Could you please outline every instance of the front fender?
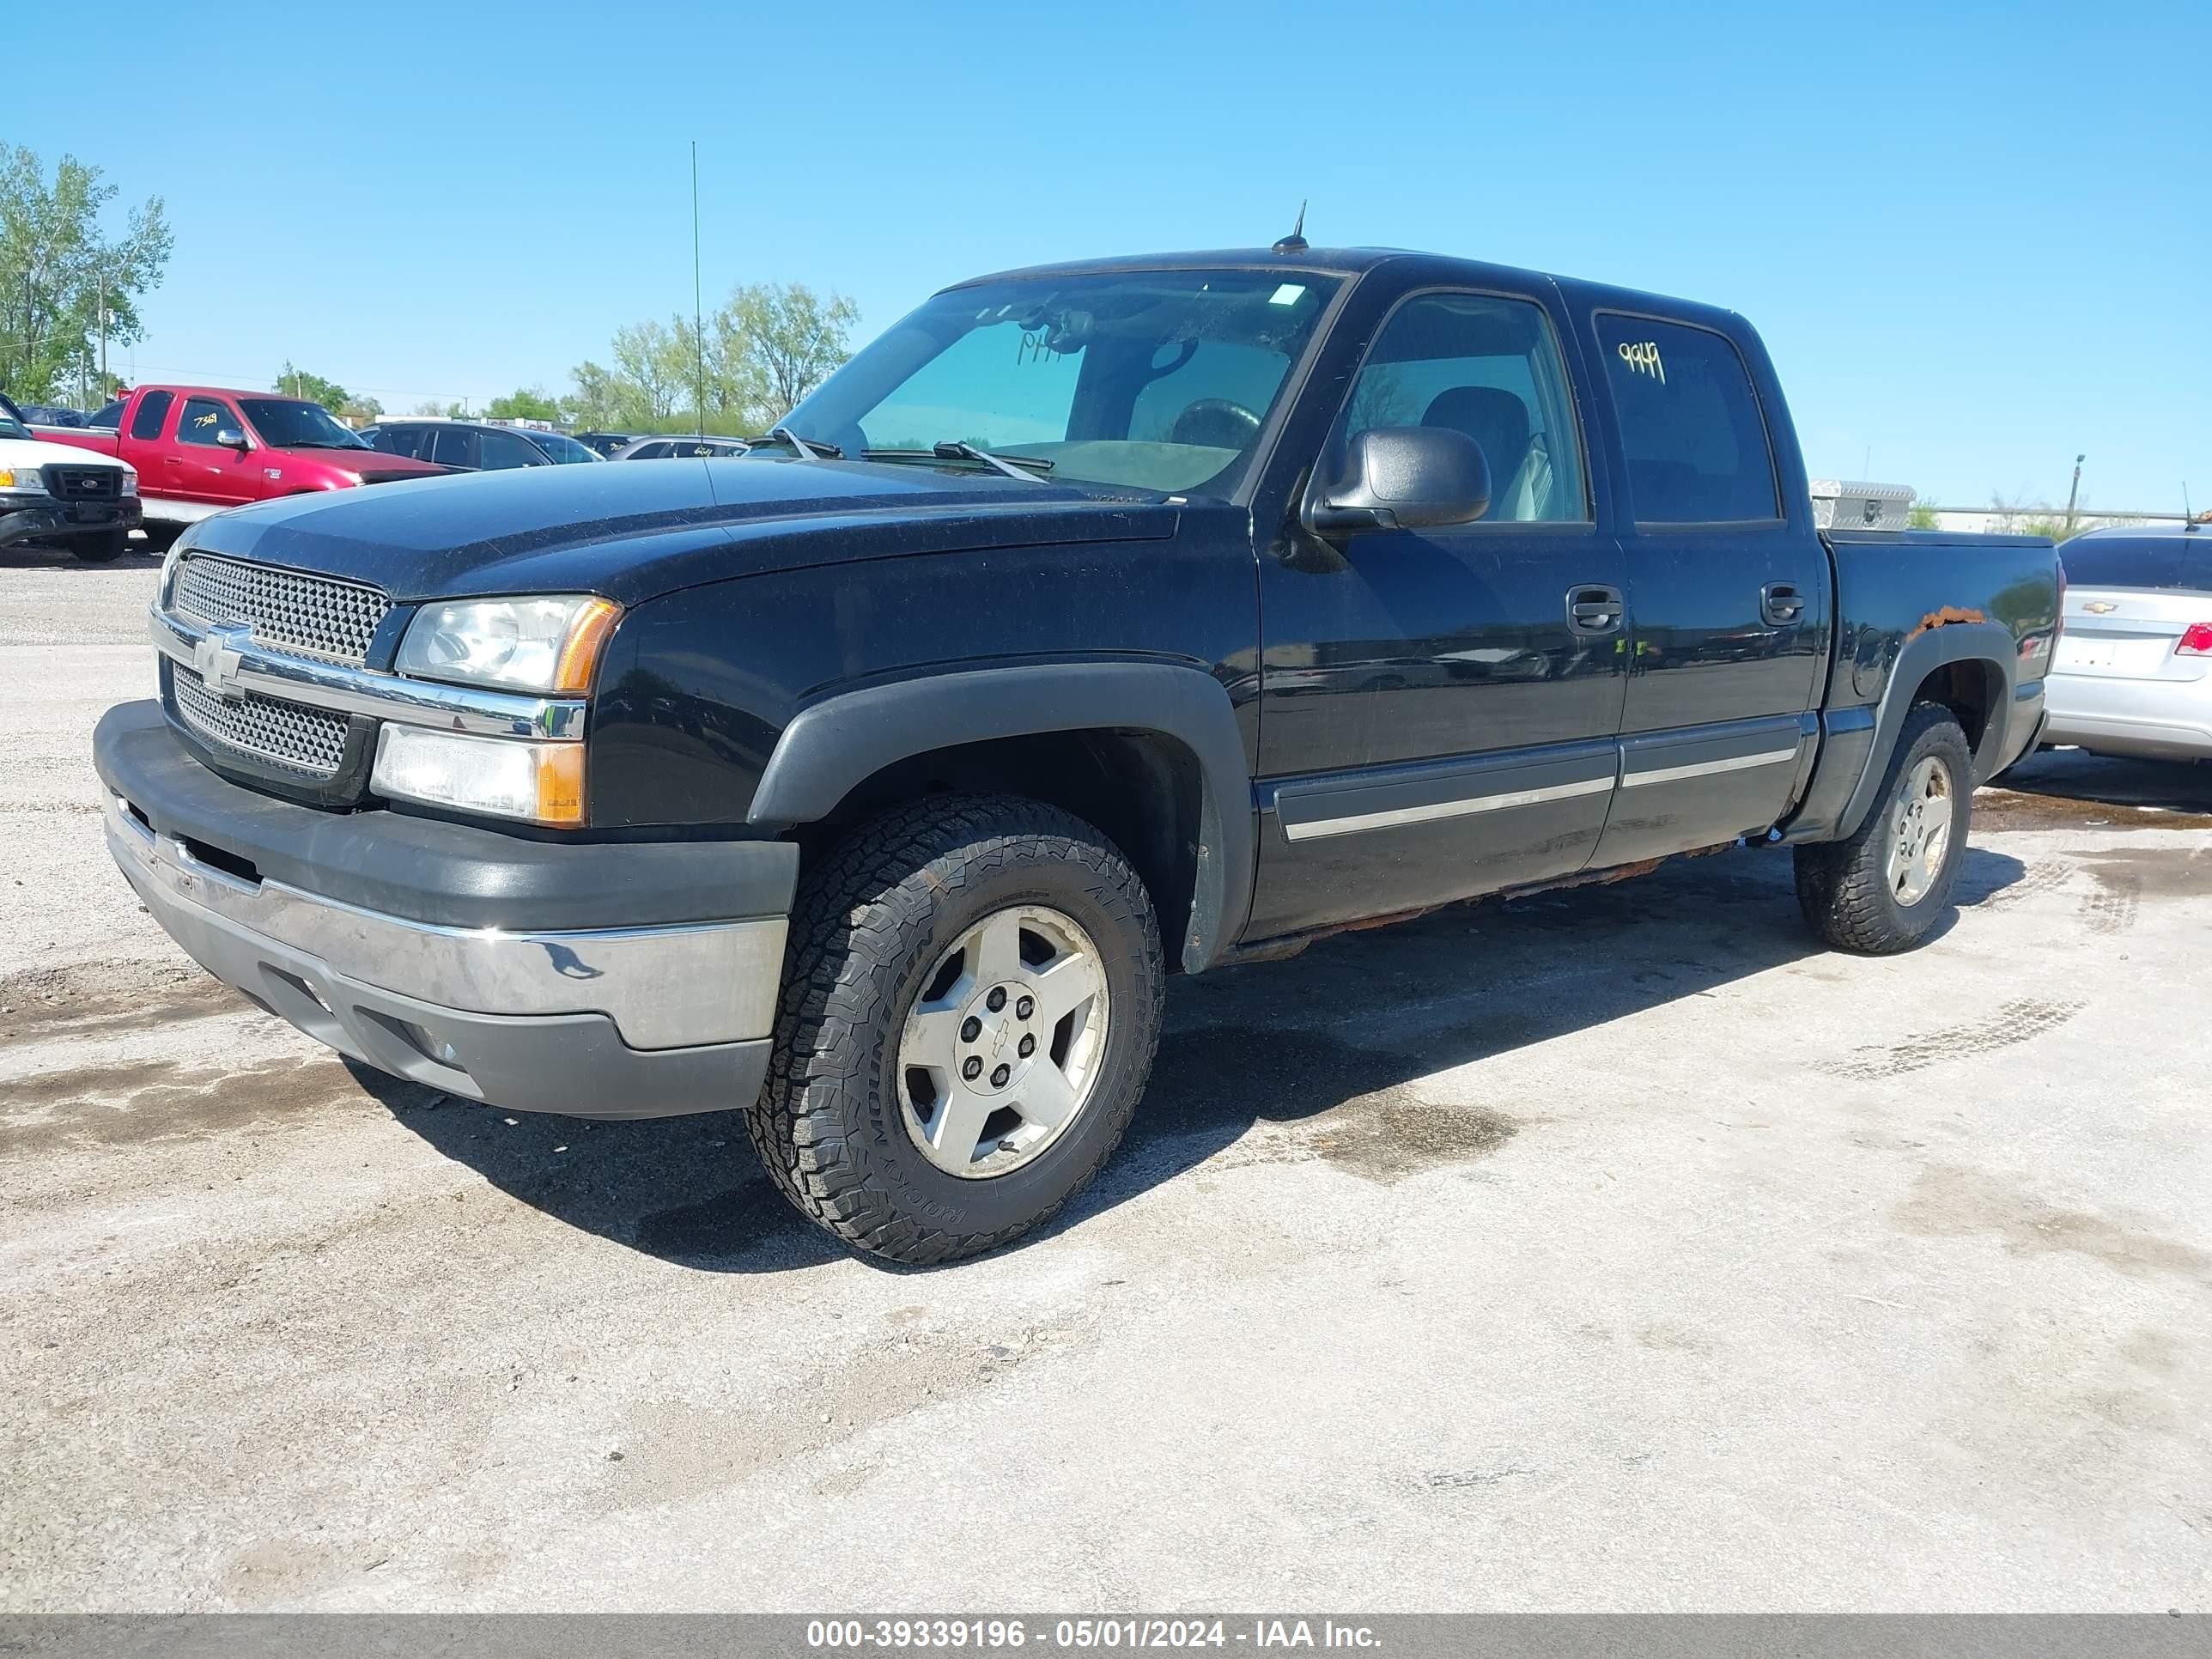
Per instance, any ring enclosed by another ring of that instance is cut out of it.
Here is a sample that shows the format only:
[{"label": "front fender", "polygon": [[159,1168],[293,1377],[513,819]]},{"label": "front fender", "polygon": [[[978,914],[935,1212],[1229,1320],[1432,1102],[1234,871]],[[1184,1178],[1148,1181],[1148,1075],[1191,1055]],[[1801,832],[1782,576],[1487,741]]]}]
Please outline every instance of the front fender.
[{"label": "front fender", "polygon": [[1212,676],[1195,667],[1158,663],[1075,662],[1021,665],[933,675],[835,693],[801,709],[780,735],[748,809],[749,823],[776,827],[812,822],[829,815],[854,788],[885,767],[914,755],[958,744],[1062,732],[1107,730],[1156,733],[1178,742],[1197,760],[1202,787],[1195,891],[1181,955],[1187,971],[1197,971],[1216,961],[1242,933],[1249,910],[1255,857],[1256,823],[1243,744],[1228,693]]}]

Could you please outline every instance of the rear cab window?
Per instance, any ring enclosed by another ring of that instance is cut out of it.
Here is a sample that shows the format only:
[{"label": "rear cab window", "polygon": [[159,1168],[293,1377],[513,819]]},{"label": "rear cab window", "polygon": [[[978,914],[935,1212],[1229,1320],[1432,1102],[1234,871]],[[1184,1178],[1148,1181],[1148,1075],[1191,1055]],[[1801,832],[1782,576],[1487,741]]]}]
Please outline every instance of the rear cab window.
[{"label": "rear cab window", "polygon": [[1615,410],[1627,465],[1629,495],[1638,524],[1701,524],[1773,521],[1781,517],[1775,465],[1766,427],[1748,371],[1735,345],[1722,334],[1703,327],[1621,313],[1601,313],[1594,319],[1604,374]]},{"label": "rear cab window", "polygon": [[161,435],[167,416],[174,400],[172,393],[162,389],[148,392],[140,400],[131,416],[129,435],[134,441],[149,441],[158,440]]}]

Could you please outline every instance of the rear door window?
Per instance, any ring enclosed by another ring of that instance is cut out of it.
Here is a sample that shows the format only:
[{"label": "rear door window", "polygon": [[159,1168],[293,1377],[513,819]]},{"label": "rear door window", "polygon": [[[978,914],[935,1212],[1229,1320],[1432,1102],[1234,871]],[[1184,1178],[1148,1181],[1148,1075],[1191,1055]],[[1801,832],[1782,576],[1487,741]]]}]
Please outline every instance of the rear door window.
[{"label": "rear door window", "polygon": [[481,441],[482,467],[486,470],[501,470],[549,464],[544,454],[528,441],[508,433],[487,431],[479,434]]},{"label": "rear door window", "polygon": [[374,447],[382,452],[411,459],[418,457],[424,436],[423,428],[417,427],[398,427],[383,426],[367,434]]},{"label": "rear door window", "polygon": [[466,428],[441,427],[433,430],[431,458],[436,463],[450,466],[473,469],[477,467],[476,433]]},{"label": "rear door window", "polygon": [[1635,518],[1640,523],[1708,523],[1771,520],[1780,517],[1775,470],[1762,413],[1747,368],[1731,341],[1708,329],[1620,313],[1601,313],[1595,319],[1604,371],[1619,419]]},{"label": "rear door window", "polygon": [[239,417],[224,404],[210,398],[193,398],[187,399],[179,423],[177,440],[179,443],[204,447],[218,447],[218,434],[225,429],[239,428]]},{"label": "rear door window", "polygon": [[134,440],[144,441],[157,440],[161,434],[167,417],[174,400],[172,392],[157,390],[148,392],[139,401],[131,416],[129,435]]}]

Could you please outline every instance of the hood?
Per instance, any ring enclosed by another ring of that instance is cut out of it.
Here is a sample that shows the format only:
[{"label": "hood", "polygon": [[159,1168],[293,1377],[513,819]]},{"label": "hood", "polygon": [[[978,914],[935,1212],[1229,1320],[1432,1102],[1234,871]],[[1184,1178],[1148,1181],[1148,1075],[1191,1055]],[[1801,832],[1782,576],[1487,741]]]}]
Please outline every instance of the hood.
[{"label": "hood", "polygon": [[432,463],[372,449],[336,449],[309,447],[267,446],[254,452],[258,456],[280,459],[283,464],[308,466],[360,476],[366,483],[448,475],[453,470]]},{"label": "hood", "polygon": [[124,464],[111,455],[70,444],[39,440],[0,438],[0,467],[52,465],[121,467]]},{"label": "hood", "polygon": [[1090,491],[956,467],[754,458],[565,465],[445,476],[364,489],[299,495],[233,510],[206,520],[191,532],[191,545],[206,551],[370,582],[402,602],[501,593],[595,592],[628,605],[685,586],[776,569],[907,554],[1036,544],[1160,538],[1173,533],[1178,510],[1158,496]]}]

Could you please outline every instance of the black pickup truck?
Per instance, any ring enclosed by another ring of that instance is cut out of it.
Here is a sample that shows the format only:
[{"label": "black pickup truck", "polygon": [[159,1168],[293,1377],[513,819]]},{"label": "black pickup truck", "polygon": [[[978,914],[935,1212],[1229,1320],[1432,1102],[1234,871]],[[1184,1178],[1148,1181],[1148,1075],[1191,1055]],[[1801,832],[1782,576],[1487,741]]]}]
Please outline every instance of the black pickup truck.
[{"label": "black pickup truck", "polygon": [[1283,954],[1330,930],[1487,894],[1565,884],[1739,842],[1791,846],[1806,918],[1840,948],[1894,951],[1921,939],[1948,903],[1976,787],[2034,741],[2060,605],[2054,550],[2036,538],[1819,533],[1785,404],[1759,338],[1732,312],[1449,258],[1277,249],[1102,261],[992,276],[942,291],[849,362],[744,457],[647,466],[527,469],[251,506],[195,525],[170,556],[151,617],[161,698],[111,710],[95,738],[112,853],[157,920],[217,976],[356,1060],[471,1099],[605,1119],[739,1109],[773,1179],[803,1212],[860,1249],[915,1263],[973,1255],[1036,1226],[1098,1170],[1138,1106],[1154,1055],[1166,975]]}]

